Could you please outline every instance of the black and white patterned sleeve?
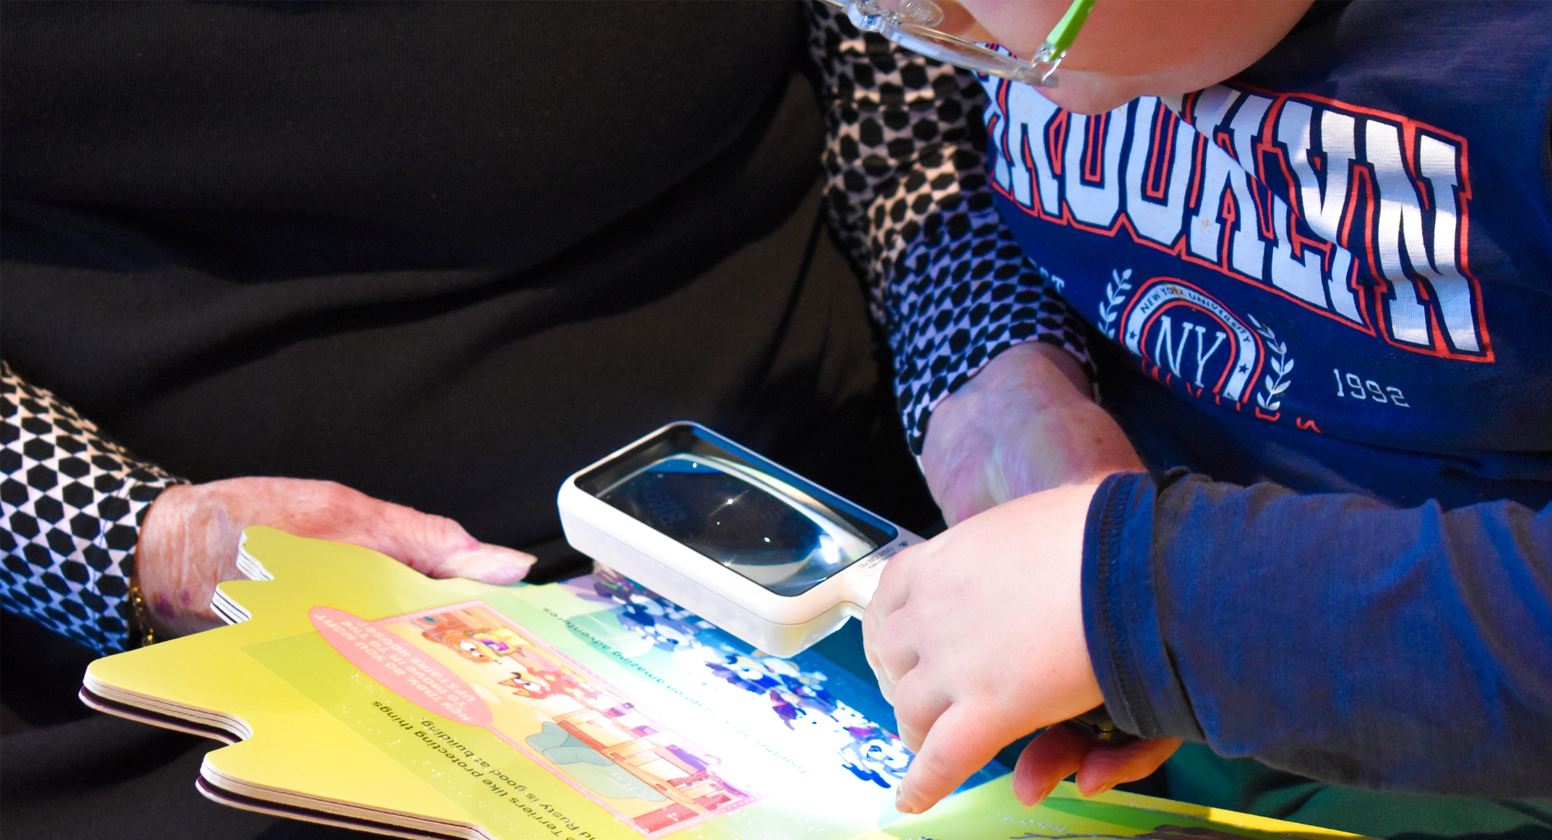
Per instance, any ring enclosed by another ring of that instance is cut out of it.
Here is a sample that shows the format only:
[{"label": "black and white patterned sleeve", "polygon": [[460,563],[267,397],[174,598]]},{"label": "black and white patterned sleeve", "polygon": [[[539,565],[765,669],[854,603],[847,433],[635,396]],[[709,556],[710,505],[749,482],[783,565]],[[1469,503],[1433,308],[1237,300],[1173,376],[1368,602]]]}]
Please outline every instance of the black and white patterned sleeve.
[{"label": "black and white patterned sleeve", "polygon": [[820,0],[811,0],[810,52],[820,70],[829,138],[825,154],[829,219],[868,283],[873,314],[885,330],[893,354],[897,395],[911,449],[920,454],[931,410],[1003,349],[1033,339],[1061,346],[1089,366],[1081,323],[1058,295],[1043,270],[1026,258],[998,214],[984,164],[985,137],[980,115],[985,95],[973,74],[910,53],[873,34],[860,34],[840,10]]},{"label": "black and white patterned sleeve", "polygon": [[0,604],[6,611],[25,615],[104,654],[129,647],[135,624],[129,590],[141,522],[152,501],[167,487],[180,482],[154,466],[134,459],[123,447],[104,438],[93,425],[51,394],[20,379],[5,362],[0,361],[0,509],[4,521],[0,531]]}]

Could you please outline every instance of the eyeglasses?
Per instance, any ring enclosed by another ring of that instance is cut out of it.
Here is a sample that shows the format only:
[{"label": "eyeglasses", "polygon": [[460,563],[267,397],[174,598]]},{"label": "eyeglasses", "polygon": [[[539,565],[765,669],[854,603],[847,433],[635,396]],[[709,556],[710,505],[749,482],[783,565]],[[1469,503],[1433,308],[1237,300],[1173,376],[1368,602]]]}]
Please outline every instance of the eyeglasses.
[{"label": "eyeglasses", "polygon": [[896,44],[928,57],[958,67],[1047,88],[1056,87],[1055,72],[1088,16],[1095,0],[1075,0],[1032,57],[1026,60],[994,50],[935,29],[943,19],[942,9],[932,0],[827,0],[830,4],[843,8],[851,22],[860,30],[878,33]]}]

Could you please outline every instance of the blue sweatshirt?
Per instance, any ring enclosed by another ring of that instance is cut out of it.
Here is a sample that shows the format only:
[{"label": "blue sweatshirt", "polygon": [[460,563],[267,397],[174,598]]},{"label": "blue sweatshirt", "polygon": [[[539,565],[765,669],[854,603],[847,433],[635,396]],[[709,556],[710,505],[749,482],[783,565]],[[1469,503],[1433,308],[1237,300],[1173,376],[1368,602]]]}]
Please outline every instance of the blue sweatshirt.
[{"label": "blue sweatshirt", "polygon": [[1070,306],[1107,338],[1090,349],[1106,368],[1102,393],[1156,473],[1107,480],[1092,506],[1085,545],[1085,628],[1107,702],[1123,729],[1206,741],[1215,749],[1339,783],[1516,797],[1552,793],[1552,307],[1552,118],[1552,4],[1460,2],[1320,4],[1265,58],[1231,81],[1169,102],[1147,97],[1095,118],[1061,111],[1030,87],[985,79],[991,172],[1002,214],[1026,252],[1048,270]]}]

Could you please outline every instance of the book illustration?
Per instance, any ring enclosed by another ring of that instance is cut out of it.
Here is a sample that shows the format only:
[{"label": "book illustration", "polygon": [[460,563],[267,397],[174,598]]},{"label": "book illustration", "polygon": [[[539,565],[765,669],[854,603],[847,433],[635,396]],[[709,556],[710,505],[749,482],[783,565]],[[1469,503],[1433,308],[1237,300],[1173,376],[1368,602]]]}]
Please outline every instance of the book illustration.
[{"label": "book illustration", "polygon": [[620,623],[654,647],[671,655],[687,673],[700,673],[705,681],[707,675],[769,702],[771,712],[792,732],[799,733],[820,755],[833,753],[846,771],[881,788],[892,789],[904,775],[913,756],[895,735],[825,689],[830,677],[820,670],[805,670],[795,661],[763,654],[648,589],[604,567],[593,575],[560,584],[586,598],[590,594],[609,607]]},{"label": "book illustration", "polygon": [[237,624],[97,660],[88,670],[81,697],[104,711],[219,738],[232,744],[206,754],[197,785],[211,799],[238,807],[401,836],[501,840],[867,840],[1011,840],[1150,837],[1154,840],[1220,840],[1231,838],[1322,840],[1338,833],[1112,791],[1086,800],[1065,782],[1043,805],[1027,810],[1013,797],[1007,776],[987,773],[922,816],[895,813],[892,787],[905,772],[910,756],[882,723],[893,716],[876,689],[810,651],[788,660],[766,656],[627,579],[605,572],[558,584],[497,587],[464,580],[433,580],[369,550],[250,528],[244,534],[244,572],[256,579],[222,583],[217,599]]},{"label": "book illustration", "polygon": [[315,607],[310,612],[314,626],[331,646],[366,675],[427,712],[484,728],[650,838],[665,829],[680,828],[740,806],[755,797],[746,786],[730,784],[716,769],[720,759],[642,713],[616,688],[484,602],[470,602],[368,622],[333,608]]}]

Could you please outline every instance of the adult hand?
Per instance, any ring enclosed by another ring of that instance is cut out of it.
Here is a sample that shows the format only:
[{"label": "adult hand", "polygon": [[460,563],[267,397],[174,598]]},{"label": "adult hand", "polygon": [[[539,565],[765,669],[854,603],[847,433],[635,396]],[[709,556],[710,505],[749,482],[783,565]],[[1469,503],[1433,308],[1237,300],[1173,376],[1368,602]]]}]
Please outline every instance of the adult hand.
[{"label": "adult hand", "polygon": [[1110,473],[1143,470],[1142,463],[1116,422],[1090,398],[1086,376],[1075,358],[1049,343],[1029,342],[1006,349],[932,411],[921,457],[922,471],[947,523],[951,525],[1010,499],[1060,486],[1097,482]]},{"label": "adult hand", "polygon": [[534,562],[532,555],[478,542],[453,520],[385,502],[333,482],[282,478],[248,477],[167,488],[153,503],[144,521],[136,553],[139,580],[156,636],[176,636],[208,629],[222,624],[209,605],[217,582],[237,578],[236,557],[242,528],[252,525],[270,526],[297,536],[351,543],[384,553],[431,577],[465,577],[497,585],[520,581]]}]

